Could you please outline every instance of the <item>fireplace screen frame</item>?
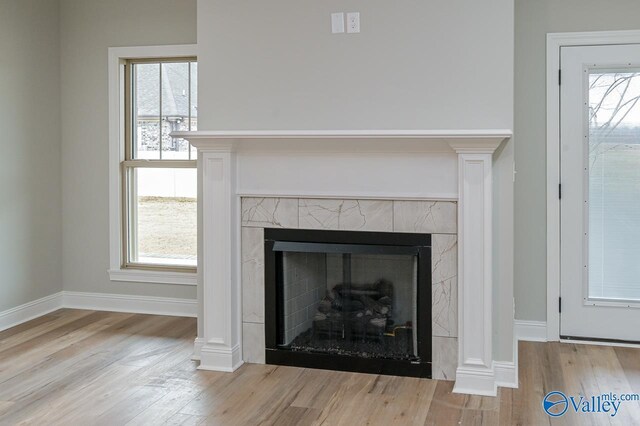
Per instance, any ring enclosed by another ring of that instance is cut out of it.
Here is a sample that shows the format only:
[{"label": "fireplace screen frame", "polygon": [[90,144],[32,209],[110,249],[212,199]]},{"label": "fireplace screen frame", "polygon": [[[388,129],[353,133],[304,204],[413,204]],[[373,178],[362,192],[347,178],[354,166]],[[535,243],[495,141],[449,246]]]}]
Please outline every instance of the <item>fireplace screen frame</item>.
[{"label": "fireplace screen frame", "polygon": [[[374,232],[288,229],[268,228],[264,230],[265,270],[265,359],[267,364],[282,365],[368,373],[428,378],[432,378],[432,289],[431,234]],[[332,354],[320,352],[292,350],[278,345],[284,333],[282,322],[284,314],[284,278],[282,272],[282,257],[287,248],[308,246],[311,242],[320,252],[323,246],[328,249],[339,244],[342,253],[355,253],[381,254],[396,253],[417,255],[417,346],[418,357],[414,360],[402,360],[390,358],[366,358],[353,355]]]}]

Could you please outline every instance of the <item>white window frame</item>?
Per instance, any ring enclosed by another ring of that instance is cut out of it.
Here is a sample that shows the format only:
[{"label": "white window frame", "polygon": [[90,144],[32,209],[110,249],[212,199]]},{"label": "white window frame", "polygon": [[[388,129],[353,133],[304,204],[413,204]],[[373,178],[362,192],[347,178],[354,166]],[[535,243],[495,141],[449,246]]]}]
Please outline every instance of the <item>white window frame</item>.
[{"label": "white window frame", "polygon": [[197,272],[181,272],[122,268],[123,235],[122,202],[123,198],[122,189],[122,175],[120,171],[120,165],[125,157],[125,117],[124,110],[125,106],[124,67],[126,61],[132,59],[190,57],[197,57],[197,45],[185,45],[146,46],[136,47],[113,47],[108,49],[109,113],[109,221],[110,263],[108,272],[111,281],[119,281],[187,285],[197,285]]}]

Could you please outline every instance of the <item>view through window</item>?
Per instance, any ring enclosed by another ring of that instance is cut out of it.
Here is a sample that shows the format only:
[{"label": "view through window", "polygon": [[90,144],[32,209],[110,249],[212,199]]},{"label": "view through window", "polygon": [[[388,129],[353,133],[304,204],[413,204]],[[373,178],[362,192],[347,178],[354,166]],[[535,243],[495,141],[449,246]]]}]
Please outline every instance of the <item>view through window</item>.
[{"label": "view through window", "polygon": [[124,187],[124,266],[143,268],[193,269],[196,265],[197,253],[197,191],[196,150],[184,139],[171,137],[171,132],[197,130],[197,63],[194,58],[128,61],[126,68],[126,125],[125,158],[122,165]]},{"label": "view through window", "polygon": [[588,78],[589,110],[589,143],[588,172],[589,262],[589,298],[640,301],[640,265],[637,260],[640,250],[640,200],[637,194],[640,187],[640,83],[640,70],[627,68],[590,71]]}]

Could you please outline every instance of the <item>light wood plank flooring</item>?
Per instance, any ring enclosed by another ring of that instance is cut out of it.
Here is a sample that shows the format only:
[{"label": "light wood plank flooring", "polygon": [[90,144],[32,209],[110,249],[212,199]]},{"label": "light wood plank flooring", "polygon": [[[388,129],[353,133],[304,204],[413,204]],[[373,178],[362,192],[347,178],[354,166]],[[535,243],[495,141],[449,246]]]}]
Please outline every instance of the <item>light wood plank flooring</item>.
[{"label": "light wood plank flooring", "polygon": [[549,343],[520,343],[520,389],[500,389],[498,398],[452,395],[452,382],[393,377],[263,365],[244,365],[236,373],[199,372],[190,358],[196,325],[195,319],[75,310],[61,310],[0,333],[0,424],[85,425],[133,425],[190,424],[239,425],[451,425],[640,424],[640,403],[625,403],[615,419],[603,414],[568,414],[552,420],[541,409],[542,396],[550,390],[561,390],[571,394],[599,394],[605,392],[640,392],[640,349]]}]

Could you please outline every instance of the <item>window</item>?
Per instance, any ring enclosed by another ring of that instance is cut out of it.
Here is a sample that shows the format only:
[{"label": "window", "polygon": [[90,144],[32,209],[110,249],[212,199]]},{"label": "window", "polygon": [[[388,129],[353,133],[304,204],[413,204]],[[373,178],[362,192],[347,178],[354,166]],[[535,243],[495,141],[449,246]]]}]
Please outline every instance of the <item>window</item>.
[{"label": "window", "polygon": [[122,216],[121,227],[121,268],[181,272],[195,272],[197,259],[197,189],[196,150],[184,139],[171,137],[173,131],[189,131],[197,129],[197,63],[194,57],[127,59],[124,64],[124,153],[120,163],[121,203]]}]

